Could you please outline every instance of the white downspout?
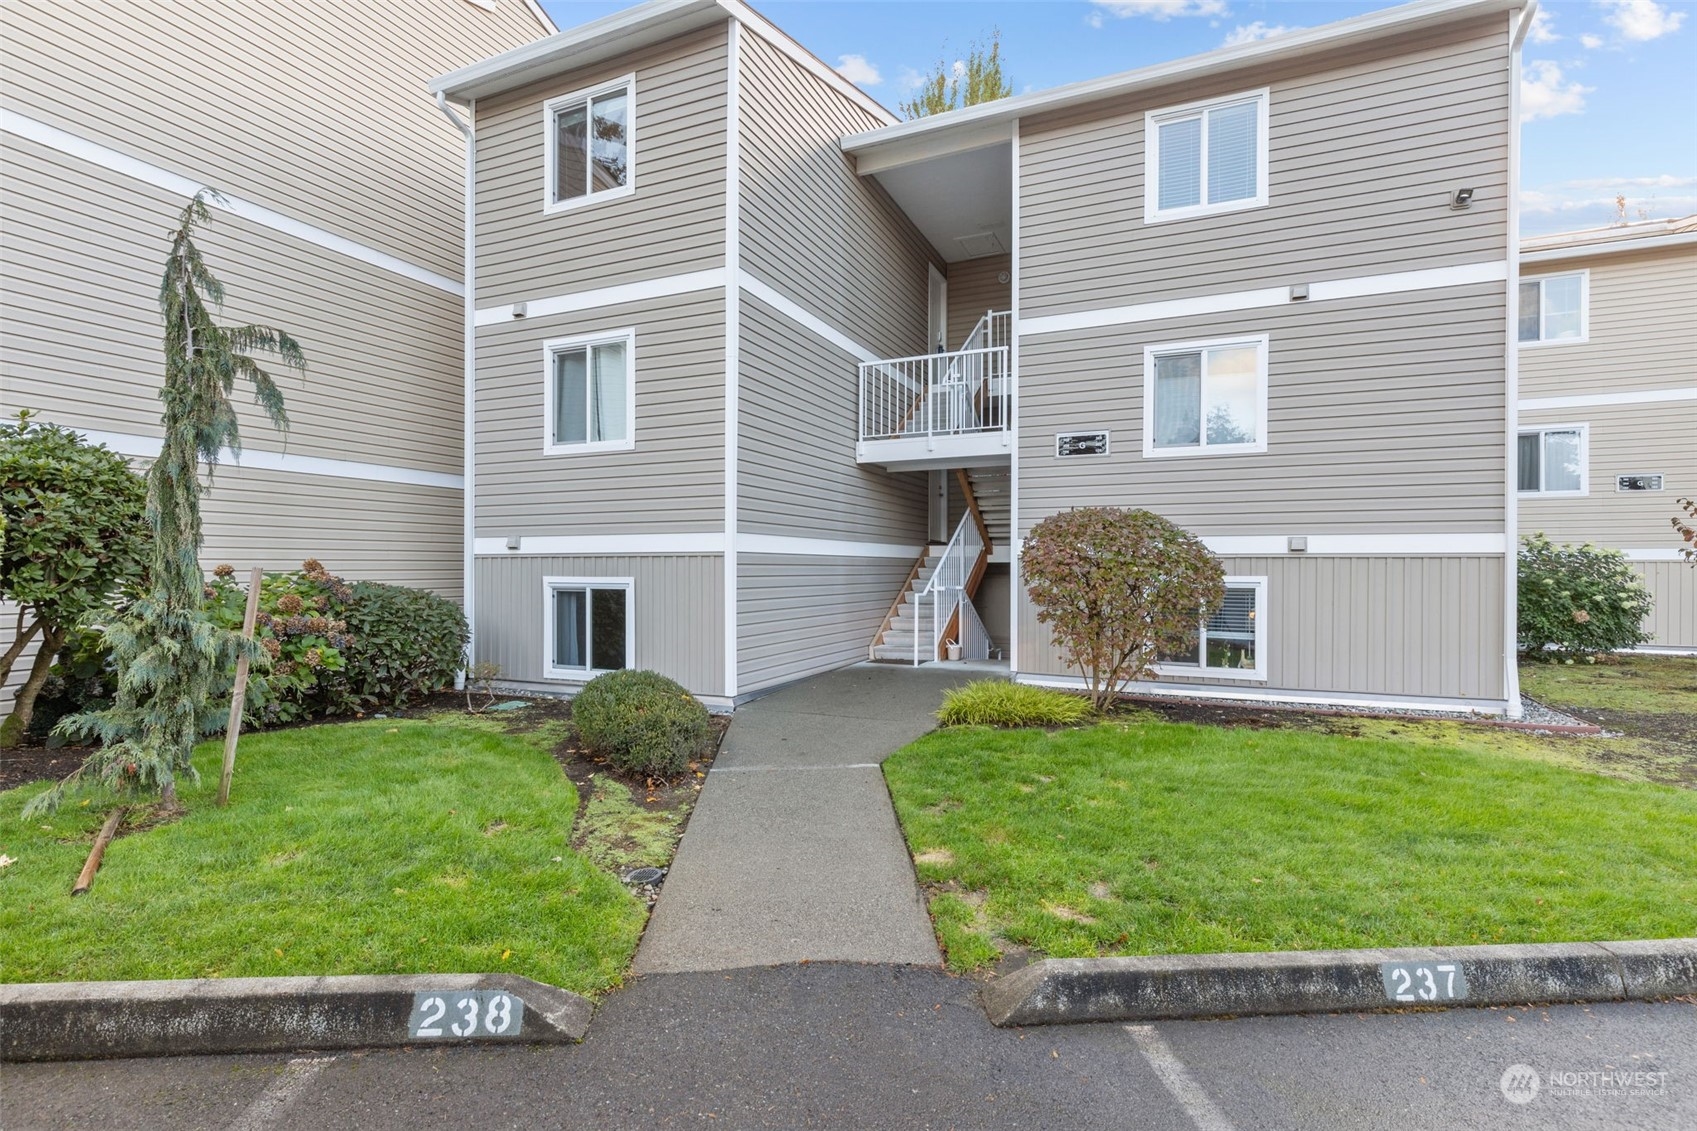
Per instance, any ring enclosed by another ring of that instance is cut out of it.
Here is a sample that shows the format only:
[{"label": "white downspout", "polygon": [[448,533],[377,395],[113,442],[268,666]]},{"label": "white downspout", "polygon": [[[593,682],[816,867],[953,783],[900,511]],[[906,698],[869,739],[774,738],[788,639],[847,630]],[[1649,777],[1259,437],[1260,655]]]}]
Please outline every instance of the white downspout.
[{"label": "white downspout", "polygon": [[1518,673],[1518,492],[1519,354],[1518,333],[1519,307],[1520,135],[1522,44],[1538,8],[1535,0],[1524,9],[1510,15],[1510,124],[1507,188],[1507,271],[1505,375],[1506,430],[1504,540],[1504,680],[1505,714],[1515,720],[1523,716]]},{"label": "white downspout", "polygon": [[[465,145],[464,178],[464,290],[463,459],[462,604],[470,632],[466,652],[468,664],[475,661],[476,620],[475,561],[475,295],[475,137],[473,125],[461,117],[448,102],[444,93],[437,92],[436,105],[464,137]],[[468,113],[475,122],[475,101],[467,106]],[[466,675],[462,670],[455,686],[462,686]]]}]

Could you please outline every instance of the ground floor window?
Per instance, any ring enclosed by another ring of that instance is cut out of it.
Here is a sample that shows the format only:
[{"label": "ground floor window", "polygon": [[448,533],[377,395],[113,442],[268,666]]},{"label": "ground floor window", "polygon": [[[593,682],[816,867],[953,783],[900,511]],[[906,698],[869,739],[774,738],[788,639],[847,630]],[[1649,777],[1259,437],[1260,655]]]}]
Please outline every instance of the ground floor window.
[{"label": "ground floor window", "polygon": [[1194,639],[1183,649],[1159,655],[1157,667],[1161,674],[1178,675],[1202,673],[1234,678],[1265,679],[1265,607],[1266,577],[1226,577],[1226,597],[1220,609],[1199,626]]},{"label": "ground floor window", "polygon": [[546,578],[544,592],[545,664],[550,679],[585,679],[606,671],[619,670],[633,666],[634,614],[631,579],[599,579]]}]

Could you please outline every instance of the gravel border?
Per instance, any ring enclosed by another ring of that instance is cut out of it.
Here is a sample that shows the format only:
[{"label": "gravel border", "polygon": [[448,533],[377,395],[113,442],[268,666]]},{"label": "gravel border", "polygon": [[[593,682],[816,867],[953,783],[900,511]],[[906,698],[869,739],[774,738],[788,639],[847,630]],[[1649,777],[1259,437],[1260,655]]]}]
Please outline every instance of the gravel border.
[{"label": "gravel border", "polygon": [[1196,707],[1227,707],[1239,709],[1292,712],[1333,717],[1398,718],[1458,721],[1498,727],[1554,733],[1592,735],[1604,733],[1603,728],[1540,703],[1523,694],[1521,698],[1523,717],[1517,720],[1477,712],[1466,708],[1444,709],[1423,708],[1359,707],[1329,703],[1282,700],[1276,701],[1208,697],[1200,698],[1178,695],[1143,695],[1122,692],[1120,699],[1150,703],[1179,703]]}]

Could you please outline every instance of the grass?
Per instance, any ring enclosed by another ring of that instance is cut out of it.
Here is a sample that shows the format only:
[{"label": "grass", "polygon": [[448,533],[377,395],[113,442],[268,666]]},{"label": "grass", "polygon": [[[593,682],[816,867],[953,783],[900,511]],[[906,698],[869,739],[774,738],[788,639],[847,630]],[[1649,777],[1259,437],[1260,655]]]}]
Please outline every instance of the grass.
[{"label": "grass", "polygon": [[1358,737],[1304,730],[1247,730],[1160,722],[1150,718],[1057,732],[960,729],[935,732],[886,761],[886,775],[952,968],[971,970],[1015,947],[1066,956],[1654,938],[1689,935],[1697,918],[1697,792],[1609,778],[1525,757],[1371,733]]},{"label": "grass", "polygon": [[1523,691],[1542,702],[1569,707],[1640,714],[1689,713],[1697,710],[1697,657],[1644,654],[1626,654],[1598,664],[1533,663],[1520,665],[1520,677]]},{"label": "grass", "polygon": [[647,910],[612,876],[569,848],[578,794],[548,752],[547,737],[509,736],[490,726],[390,720],[291,729],[243,737],[231,806],[213,807],[221,747],[207,743],[196,754],[202,783],[183,792],[187,813],[174,822],[114,839],[92,892],[73,900],[68,893],[103,815],[97,806],[71,806],[24,824],[18,813],[41,782],[0,794],[0,853],[15,860],[0,871],[0,981],[35,981],[417,972],[512,972],[589,994],[617,984],[638,939]]}]

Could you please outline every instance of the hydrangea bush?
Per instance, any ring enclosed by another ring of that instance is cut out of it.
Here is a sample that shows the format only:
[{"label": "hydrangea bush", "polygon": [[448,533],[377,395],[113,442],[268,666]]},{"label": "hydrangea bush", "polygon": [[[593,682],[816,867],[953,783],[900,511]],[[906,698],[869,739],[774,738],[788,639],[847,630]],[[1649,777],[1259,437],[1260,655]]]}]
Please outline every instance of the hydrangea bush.
[{"label": "hydrangea bush", "polygon": [[1592,661],[1601,654],[1633,647],[1650,639],[1643,625],[1653,606],[1648,589],[1620,552],[1588,545],[1557,545],[1539,532],[1523,540],[1519,555],[1518,628],[1520,653],[1531,659],[1581,660]]}]

